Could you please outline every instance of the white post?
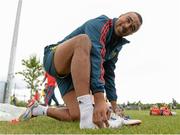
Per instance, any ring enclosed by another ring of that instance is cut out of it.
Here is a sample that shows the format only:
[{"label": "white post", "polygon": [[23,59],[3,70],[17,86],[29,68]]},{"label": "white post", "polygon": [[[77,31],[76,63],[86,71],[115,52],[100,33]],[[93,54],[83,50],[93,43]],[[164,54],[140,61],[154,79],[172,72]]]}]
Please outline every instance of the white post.
[{"label": "white post", "polygon": [[16,50],[18,35],[19,23],[21,10],[22,4],[22,0],[19,0],[17,10],[15,23],[13,37],[11,48],[10,56],[9,65],[7,80],[7,84],[5,90],[4,103],[10,103],[10,98],[13,86],[14,72],[15,58],[16,54]]}]

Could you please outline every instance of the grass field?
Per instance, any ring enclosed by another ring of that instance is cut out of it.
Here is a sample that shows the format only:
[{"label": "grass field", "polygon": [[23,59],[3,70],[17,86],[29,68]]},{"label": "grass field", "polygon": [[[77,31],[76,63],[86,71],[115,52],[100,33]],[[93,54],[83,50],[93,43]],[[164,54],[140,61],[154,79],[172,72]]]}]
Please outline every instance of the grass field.
[{"label": "grass field", "polygon": [[149,111],[126,111],[126,114],[131,116],[132,118],[136,119],[140,119],[144,122],[139,126],[133,126],[127,127],[129,126],[124,126],[120,129],[106,129],[86,130],[80,130],[79,127],[79,123],[77,122],[62,122],[46,117],[37,117],[27,121],[16,124],[12,124],[9,122],[0,122],[0,134],[20,134],[18,133],[25,134],[54,134],[87,134],[85,133],[92,134],[180,134],[180,110],[176,110],[177,115],[175,116],[151,116],[149,115]]}]

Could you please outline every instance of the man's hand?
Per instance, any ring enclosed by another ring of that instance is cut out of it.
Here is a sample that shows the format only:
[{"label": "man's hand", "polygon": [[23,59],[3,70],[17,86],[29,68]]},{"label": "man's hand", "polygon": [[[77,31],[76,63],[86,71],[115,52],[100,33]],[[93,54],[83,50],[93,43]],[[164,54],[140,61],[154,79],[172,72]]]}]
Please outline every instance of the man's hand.
[{"label": "man's hand", "polygon": [[111,101],[111,104],[113,112],[121,117],[125,116],[124,115],[124,113],[123,109],[122,109],[117,105],[116,101]]},{"label": "man's hand", "polygon": [[109,112],[108,107],[105,101],[104,97],[104,93],[98,92],[100,93],[95,93],[94,96],[94,100],[95,104],[93,114],[93,122],[100,128],[104,128],[109,126],[108,122]]}]

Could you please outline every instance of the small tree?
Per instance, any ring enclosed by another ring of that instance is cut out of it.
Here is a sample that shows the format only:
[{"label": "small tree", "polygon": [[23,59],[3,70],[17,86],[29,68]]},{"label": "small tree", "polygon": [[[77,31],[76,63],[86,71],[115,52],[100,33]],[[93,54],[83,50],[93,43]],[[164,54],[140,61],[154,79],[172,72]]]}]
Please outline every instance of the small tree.
[{"label": "small tree", "polygon": [[29,57],[31,58],[24,60],[23,58],[22,63],[22,65],[26,67],[25,68],[21,73],[21,71],[16,73],[17,74],[19,74],[23,76],[25,78],[23,79],[27,84],[27,88],[31,90],[30,93],[31,91],[30,96],[31,99],[32,97],[32,95],[35,91],[36,89],[37,91],[40,85],[40,79],[39,79],[43,74],[43,65],[39,62],[41,61],[37,59],[36,55],[32,55],[32,56]]}]

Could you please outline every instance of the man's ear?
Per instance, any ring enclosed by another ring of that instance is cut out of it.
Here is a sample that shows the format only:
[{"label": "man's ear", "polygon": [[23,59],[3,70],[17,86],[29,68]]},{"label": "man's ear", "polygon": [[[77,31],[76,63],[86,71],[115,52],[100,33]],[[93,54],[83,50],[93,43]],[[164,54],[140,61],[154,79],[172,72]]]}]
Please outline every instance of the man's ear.
[{"label": "man's ear", "polygon": [[121,14],[119,17],[123,16],[124,15],[126,14]]},{"label": "man's ear", "polygon": [[119,16],[119,18],[124,15],[122,14]]}]

